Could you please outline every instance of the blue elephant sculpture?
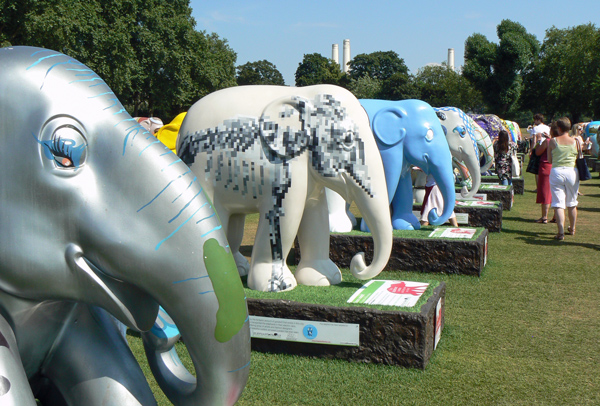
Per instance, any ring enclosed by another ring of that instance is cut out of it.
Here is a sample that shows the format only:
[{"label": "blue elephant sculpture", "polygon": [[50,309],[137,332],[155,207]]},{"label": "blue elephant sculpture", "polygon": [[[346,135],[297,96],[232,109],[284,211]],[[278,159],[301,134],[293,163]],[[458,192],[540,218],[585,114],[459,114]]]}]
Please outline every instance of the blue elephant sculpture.
[{"label": "blue elephant sculpture", "polygon": [[586,139],[589,139],[592,145],[591,150],[591,155],[598,158],[600,150],[599,145],[600,143],[598,139],[598,134],[600,127],[600,121],[592,121],[587,125],[585,129],[585,133]]},{"label": "blue elephant sculpture", "polygon": [[[418,166],[427,174],[432,174],[443,196],[444,208],[441,214],[434,210],[429,213],[428,220],[431,225],[439,225],[445,223],[452,214],[455,204],[455,191],[451,152],[442,127],[434,109],[428,103],[418,100],[408,100],[394,101],[361,99],[360,103],[368,114],[372,129],[383,163],[389,199],[391,205],[392,225],[394,229],[420,229],[420,222],[412,212],[413,201],[412,182],[410,170],[412,166]],[[360,228],[366,229],[363,223]]]},{"label": "blue elephant sculpture", "polygon": [[[44,404],[77,405],[152,405],[157,403],[143,373],[122,335],[114,318],[142,334],[148,361],[161,388],[175,405],[231,405],[239,398],[248,378],[250,358],[250,333],[245,295],[227,240],[214,210],[188,167],[128,114],[108,85],[87,66],[59,52],[29,47],[0,48],[0,160],[3,164],[0,184],[0,405],[36,405],[36,397]],[[155,337],[149,330],[164,331],[165,324],[177,324],[196,370],[196,379],[184,368],[170,349],[174,343],[167,337]],[[157,318],[159,304],[168,314]]]}]

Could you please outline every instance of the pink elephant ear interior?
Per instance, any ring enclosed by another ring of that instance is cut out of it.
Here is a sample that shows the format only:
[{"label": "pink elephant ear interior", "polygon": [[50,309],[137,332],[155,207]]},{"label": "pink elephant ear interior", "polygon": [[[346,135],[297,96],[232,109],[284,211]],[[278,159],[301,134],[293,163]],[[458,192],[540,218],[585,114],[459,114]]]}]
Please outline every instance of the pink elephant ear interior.
[{"label": "pink elephant ear interior", "polygon": [[373,132],[377,140],[382,144],[386,146],[393,146],[401,142],[407,134],[403,124],[403,119],[406,119],[407,113],[399,108],[393,107],[380,110],[376,113],[373,119]]}]

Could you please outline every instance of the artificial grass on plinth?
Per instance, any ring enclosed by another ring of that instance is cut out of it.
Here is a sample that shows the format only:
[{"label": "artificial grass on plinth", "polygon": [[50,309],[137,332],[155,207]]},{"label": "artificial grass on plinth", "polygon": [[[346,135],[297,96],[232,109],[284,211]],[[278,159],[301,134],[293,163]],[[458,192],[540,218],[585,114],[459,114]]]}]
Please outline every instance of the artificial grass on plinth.
[{"label": "artificial grass on plinth", "polygon": [[[320,304],[320,305],[342,307],[360,307],[371,308],[386,311],[420,312],[421,307],[433,293],[434,289],[441,283],[435,280],[419,278],[404,279],[395,272],[383,272],[374,279],[379,280],[400,280],[426,283],[430,284],[413,307],[406,307],[347,303],[348,299],[360,288],[367,282],[353,277],[349,270],[345,269],[341,271],[343,279],[341,283],[337,285],[316,287],[300,285],[293,290],[275,293],[269,292],[263,292],[252,290],[246,287],[245,290],[247,298],[258,299],[280,299],[303,303]],[[293,271],[295,267],[290,267]]]},{"label": "artificial grass on plinth", "polygon": [[[594,179],[581,183],[576,236],[566,236],[564,241],[555,241],[556,224],[538,224],[534,222],[540,215],[540,205],[536,203],[534,175],[524,172],[526,193],[515,196],[512,211],[503,213],[503,232],[489,234],[488,263],[479,278],[465,275],[427,274],[428,278],[446,282],[445,324],[440,341],[425,370],[410,369],[394,366],[354,363],[341,360],[328,360],[289,355],[253,352],[249,379],[237,406],[286,405],[319,406],[326,405],[519,405],[600,405],[600,363],[598,359],[598,333],[600,326],[600,242],[598,235],[600,220],[600,181],[597,173],[593,173]],[[127,336],[141,365],[145,365],[145,356],[138,337]],[[160,406],[170,404],[156,385],[147,369],[143,367]],[[423,274],[416,272],[401,272],[389,278],[422,281]],[[254,233],[248,224],[245,245],[250,246]]]},{"label": "artificial grass on plinth", "polygon": [[[392,234],[394,238],[412,238],[425,239],[430,238],[441,239],[456,240],[455,238],[437,237],[429,237],[430,234],[435,230],[439,228],[455,228],[446,225],[442,226],[435,226],[429,225],[427,226],[423,226],[418,230],[393,230]],[[363,232],[359,230],[351,230],[353,231],[342,233],[331,233],[334,234],[348,235],[361,236],[371,236],[371,233],[367,232]],[[460,224],[458,228],[476,229],[475,233],[471,239],[477,239],[486,228],[476,228],[478,227],[461,226]],[[357,217],[357,223],[360,224],[361,219]]]}]

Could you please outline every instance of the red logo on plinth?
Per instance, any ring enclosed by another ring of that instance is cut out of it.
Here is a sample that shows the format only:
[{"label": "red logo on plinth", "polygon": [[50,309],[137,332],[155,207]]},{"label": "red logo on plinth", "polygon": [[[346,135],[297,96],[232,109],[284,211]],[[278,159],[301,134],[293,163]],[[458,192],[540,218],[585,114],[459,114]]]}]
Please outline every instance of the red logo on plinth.
[{"label": "red logo on plinth", "polygon": [[420,285],[411,287],[407,286],[404,282],[399,282],[401,283],[393,284],[387,289],[390,293],[399,294],[408,294],[416,296],[420,296],[426,289],[428,285]]}]

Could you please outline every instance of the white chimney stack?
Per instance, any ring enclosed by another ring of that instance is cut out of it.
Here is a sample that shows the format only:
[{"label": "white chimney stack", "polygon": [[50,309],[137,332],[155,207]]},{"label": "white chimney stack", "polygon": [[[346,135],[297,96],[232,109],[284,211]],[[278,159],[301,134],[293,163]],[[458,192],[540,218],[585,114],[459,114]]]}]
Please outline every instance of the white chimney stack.
[{"label": "white chimney stack", "polygon": [[339,64],[339,49],[338,44],[333,44],[332,47],[332,59],[334,62]]},{"label": "white chimney stack", "polygon": [[448,68],[449,68],[454,71],[455,60],[454,55],[454,50],[453,48],[449,48],[448,51]]},{"label": "white chimney stack", "polygon": [[342,69],[344,73],[348,73],[349,69],[348,64],[350,61],[350,40],[348,39],[344,39],[343,44],[343,64]]}]

